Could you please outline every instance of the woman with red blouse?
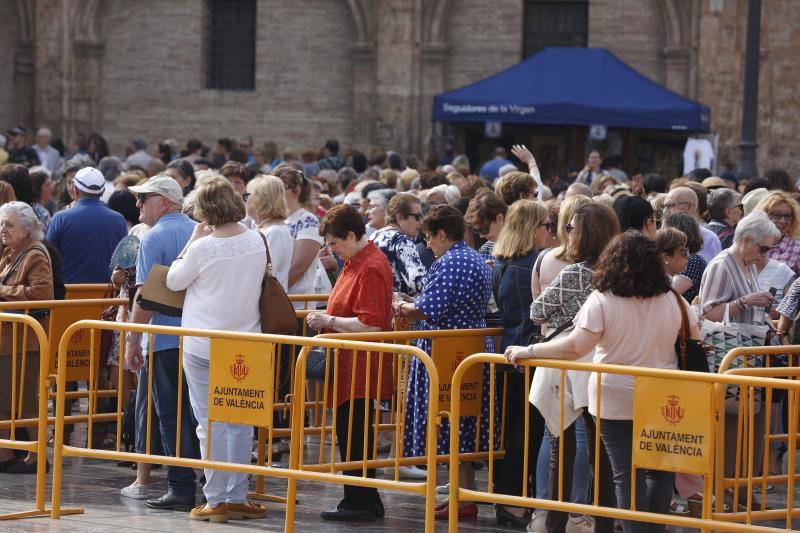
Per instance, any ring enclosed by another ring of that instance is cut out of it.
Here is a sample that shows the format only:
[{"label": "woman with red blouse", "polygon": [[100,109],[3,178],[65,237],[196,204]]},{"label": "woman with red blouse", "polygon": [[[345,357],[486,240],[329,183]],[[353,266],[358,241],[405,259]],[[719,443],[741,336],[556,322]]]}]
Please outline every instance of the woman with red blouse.
[{"label": "woman with red blouse", "polygon": [[[365,226],[359,213],[350,205],[337,205],[327,212],[321,223],[320,230],[330,248],[345,264],[331,293],[325,313],[310,313],[306,319],[312,329],[329,332],[370,332],[391,330],[393,272],[385,255],[365,235]],[[390,354],[383,354],[383,363],[379,363],[379,353],[370,353],[370,379],[367,385],[367,352],[357,352],[354,363],[353,351],[338,350],[337,366],[336,398],[333,398],[333,383],[329,384],[332,407],[336,409],[336,432],[342,462],[363,460],[364,430],[369,432],[367,453],[370,460],[373,447],[374,400],[391,398],[393,387],[392,359]],[[344,485],[344,497],[335,509],[321,514],[324,520],[353,521],[371,521],[384,515],[384,509],[376,488]],[[355,364],[355,382],[351,398],[352,364]],[[369,421],[364,420],[365,402],[369,402]],[[348,422],[352,411],[352,432],[348,436]],[[343,473],[358,476],[361,469]],[[370,469],[367,476],[374,477],[376,470]],[[349,439],[350,457],[346,458]],[[381,369],[380,381],[378,377],[379,365]]]}]

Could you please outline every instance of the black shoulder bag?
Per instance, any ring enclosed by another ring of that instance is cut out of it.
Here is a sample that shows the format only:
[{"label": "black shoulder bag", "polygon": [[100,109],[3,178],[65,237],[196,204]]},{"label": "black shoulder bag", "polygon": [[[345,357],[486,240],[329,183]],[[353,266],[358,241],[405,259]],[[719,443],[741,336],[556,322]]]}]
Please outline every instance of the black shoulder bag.
[{"label": "black shoulder bag", "polygon": [[681,326],[678,337],[675,344],[675,348],[678,359],[678,366],[680,370],[699,372],[710,372],[708,364],[708,355],[702,341],[696,340],[691,338],[688,316],[684,305],[682,296],[675,291],[670,289],[675,296],[681,313]]}]

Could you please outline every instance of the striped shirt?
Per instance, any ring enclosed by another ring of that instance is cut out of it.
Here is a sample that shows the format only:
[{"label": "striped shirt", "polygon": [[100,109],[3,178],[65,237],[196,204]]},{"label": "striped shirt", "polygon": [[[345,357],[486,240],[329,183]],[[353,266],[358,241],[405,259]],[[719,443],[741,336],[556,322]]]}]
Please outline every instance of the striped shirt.
[{"label": "striped shirt", "polygon": [[[719,304],[733,302],[741,297],[759,290],[757,268],[753,265],[747,266],[747,275],[741,270],[733,254],[729,249],[721,252],[708,264],[703,274],[700,288],[701,314],[707,313],[710,309]],[[742,313],[738,316],[736,322],[743,323],[753,323],[755,307],[746,307]]]}]

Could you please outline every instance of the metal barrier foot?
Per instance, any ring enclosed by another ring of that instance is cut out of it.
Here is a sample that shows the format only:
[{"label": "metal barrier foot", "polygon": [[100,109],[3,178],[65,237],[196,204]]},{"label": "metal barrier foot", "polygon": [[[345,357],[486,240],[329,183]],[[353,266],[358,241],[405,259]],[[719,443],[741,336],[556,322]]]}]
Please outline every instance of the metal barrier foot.
[{"label": "metal barrier foot", "polygon": [[287,498],[275,495],[268,494],[264,493],[250,492],[248,494],[248,498],[253,500],[274,502],[284,504],[287,502]]}]

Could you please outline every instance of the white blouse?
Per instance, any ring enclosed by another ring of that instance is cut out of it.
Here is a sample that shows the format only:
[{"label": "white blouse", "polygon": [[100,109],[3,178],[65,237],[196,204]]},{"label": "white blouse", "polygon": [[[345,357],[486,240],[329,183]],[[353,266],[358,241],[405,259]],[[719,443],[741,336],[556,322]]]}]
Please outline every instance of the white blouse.
[{"label": "white blouse", "polygon": [[[175,291],[187,289],[181,323],[182,327],[248,332],[261,332],[259,304],[261,286],[266,268],[266,256],[263,240],[256,232],[248,230],[236,236],[221,238],[209,236],[200,239],[191,244],[182,258],[176,259],[170,267],[166,281],[167,288]],[[209,358],[210,339],[202,337],[184,337],[184,350],[198,357]]]},{"label": "white blouse", "polygon": [[287,225],[282,222],[279,224],[272,225],[260,230],[265,236],[268,243],[272,265],[272,273],[278,280],[285,291],[288,291],[288,285],[289,273],[292,260],[295,242],[291,235]]}]

